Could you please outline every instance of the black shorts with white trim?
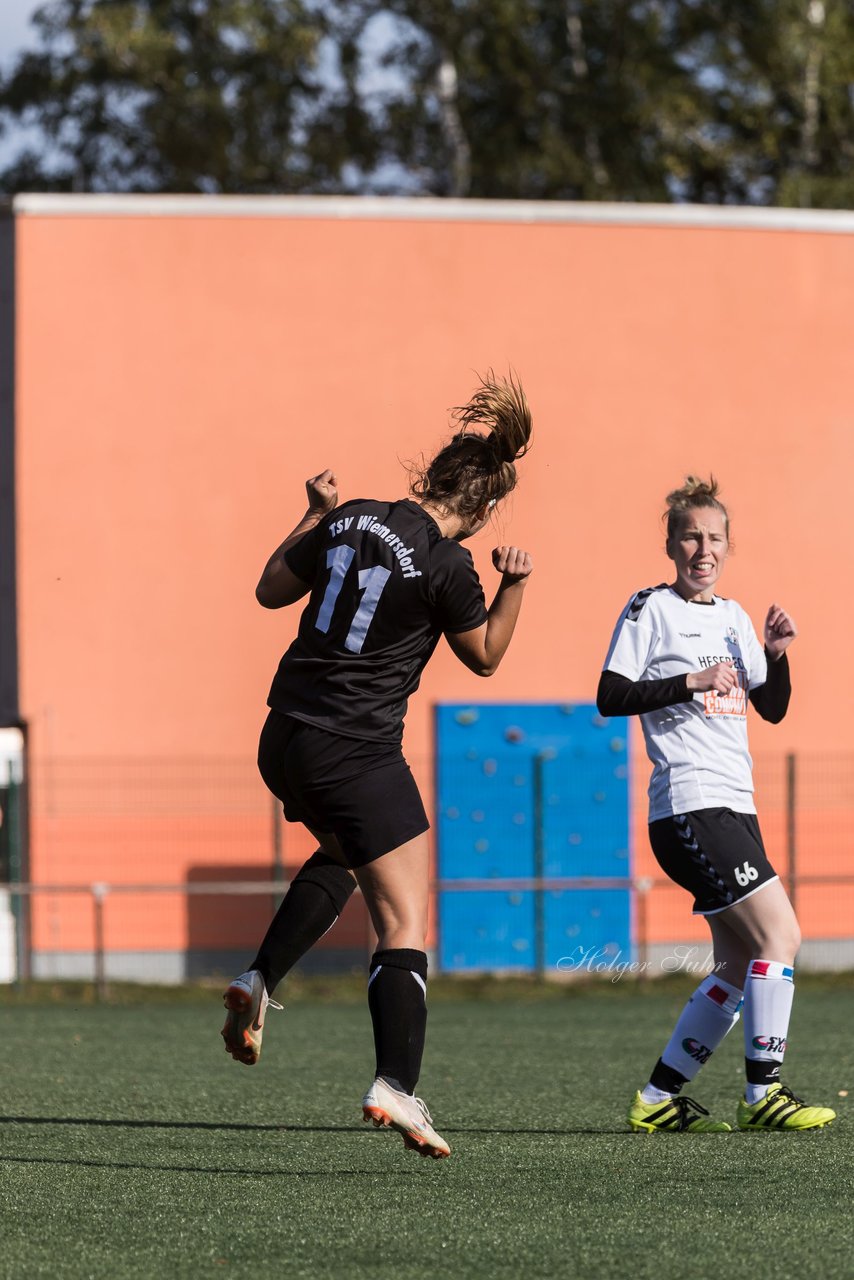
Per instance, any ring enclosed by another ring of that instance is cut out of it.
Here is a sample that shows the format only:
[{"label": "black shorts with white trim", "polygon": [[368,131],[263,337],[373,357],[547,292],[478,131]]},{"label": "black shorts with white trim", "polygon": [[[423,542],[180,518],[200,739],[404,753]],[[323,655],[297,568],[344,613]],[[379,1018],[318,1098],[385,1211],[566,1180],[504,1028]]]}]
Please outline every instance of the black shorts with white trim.
[{"label": "black shorts with white trim", "polygon": [[655,858],[667,876],[694,896],[693,914],[710,915],[722,911],[747,897],[778,876],[766,855],[756,815],[736,812],[724,807],[714,807],[672,816],[654,821],[649,825],[650,841]]}]

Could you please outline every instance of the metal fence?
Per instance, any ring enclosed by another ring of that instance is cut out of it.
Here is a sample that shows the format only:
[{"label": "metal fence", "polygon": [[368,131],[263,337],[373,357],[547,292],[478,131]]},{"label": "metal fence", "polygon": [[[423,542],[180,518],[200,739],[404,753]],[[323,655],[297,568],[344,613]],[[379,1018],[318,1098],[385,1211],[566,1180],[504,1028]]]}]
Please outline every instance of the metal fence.
[{"label": "metal fence", "polygon": [[[249,761],[197,760],[44,761],[37,764],[28,784],[8,778],[0,798],[3,814],[0,868],[9,879],[0,888],[0,977],[88,978],[103,992],[111,980],[168,982],[225,975],[245,966],[289,880],[314,847],[306,831],[284,823]],[[689,899],[659,873],[647,848],[642,797],[635,795],[629,818],[629,858],[625,875],[436,877],[431,945],[438,959],[446,904],[455,901],[472,931],[485,930],[478,914],[487,894],[499,931],[529,904],[526,931],[510,965],[502,957],[491,963],[487,936],[481,968],[541,973],[549,977],[651,975],[701,963],[708,952],[703,924],[691,919]],[[769,853],[796,904],[805,939],[800,964],[815,968],[854,968],[854,754],[803,754],[796,756],[762,755],[755,760],[758,807]],[[363,901],[356,895],[338,924],[313,952],[305,967],[335,972],[363,966],[375,940]],[[573,914],[573,904],[607,904],[616,894],[628,898],[631,927],[628,944],[588,943],[584,927]],[[412,761],[429,806],[433,803],[433,761]],[[508,830],[507,840],[539,840],[535,811],[527,827]],[[571,922],[550,937],[543,926],[547,918]]]}]

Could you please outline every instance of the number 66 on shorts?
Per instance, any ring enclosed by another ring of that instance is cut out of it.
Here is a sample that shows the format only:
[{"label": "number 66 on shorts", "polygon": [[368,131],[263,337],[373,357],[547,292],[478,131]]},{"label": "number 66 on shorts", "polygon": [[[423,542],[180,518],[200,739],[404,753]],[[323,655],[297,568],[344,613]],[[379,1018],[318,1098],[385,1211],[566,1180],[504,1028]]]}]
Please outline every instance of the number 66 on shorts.
[{"label": "number 66 on shorts", "polygon": [[665,874],[694,896],[694,914],[710,915],[725,909],[777,877],[765,852],[756,815],[719,807],[709,807],[657,820],[650,824],[650,840],[655,857]]}]

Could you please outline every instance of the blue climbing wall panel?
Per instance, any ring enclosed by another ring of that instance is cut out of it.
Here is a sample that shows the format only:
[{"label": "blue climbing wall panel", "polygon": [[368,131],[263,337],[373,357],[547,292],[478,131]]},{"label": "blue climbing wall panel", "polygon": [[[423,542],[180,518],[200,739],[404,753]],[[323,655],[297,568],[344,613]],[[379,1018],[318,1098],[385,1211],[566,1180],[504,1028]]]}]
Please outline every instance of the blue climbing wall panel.
[{"label": "blue climbing wall panel", "polygon": [[[541,873],[544,877],[625,877],[630,875],[627,734],[626,719],[602,720],[593,704],[447,704],[436,707],[436,759],[439,877],[442,881],[529,878]],[[445,889],[439,895],[439,962],[444,971],[568,969],[586,953],[603,958],[631,954],[630,894],[624,889],[511,890]]]}]

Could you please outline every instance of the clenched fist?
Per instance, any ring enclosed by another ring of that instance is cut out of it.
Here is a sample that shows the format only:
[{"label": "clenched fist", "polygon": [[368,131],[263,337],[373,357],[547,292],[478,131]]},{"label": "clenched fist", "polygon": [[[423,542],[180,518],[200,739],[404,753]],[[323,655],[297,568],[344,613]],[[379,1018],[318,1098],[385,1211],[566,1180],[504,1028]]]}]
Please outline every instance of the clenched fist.
[{"label": "clenched fist", "polygon": [[727,663],[718,663],[710,667],[687,674],[686,686],[689,691],[700,692],[714,692],[718,694],[725,695],[731,692],[738,682],[738,676],[733,666]]},{"label": "clenched fist", "polygon": [[775,603],[770,606],[764,625],[764,644],[769,653],[774,660],[779,659],[797,635],[797,628],[792,618],[782,607]]},{"label": "clenched fist", "polygon": [[327,469],[307,481],[305,485],[309,503],[309,511],[316,514],[326,515],[336,507],[338,498],[337,487],[337,477],[331,469]]},{"label": "clenched fist", "polygon": [[497,571],[501,573],[508,582],[513,583],[522,582],[532,573],[533,565],[530,554],[523,550],[512,546],[501,546],[494,549],[492,555],[493,564]]}]

